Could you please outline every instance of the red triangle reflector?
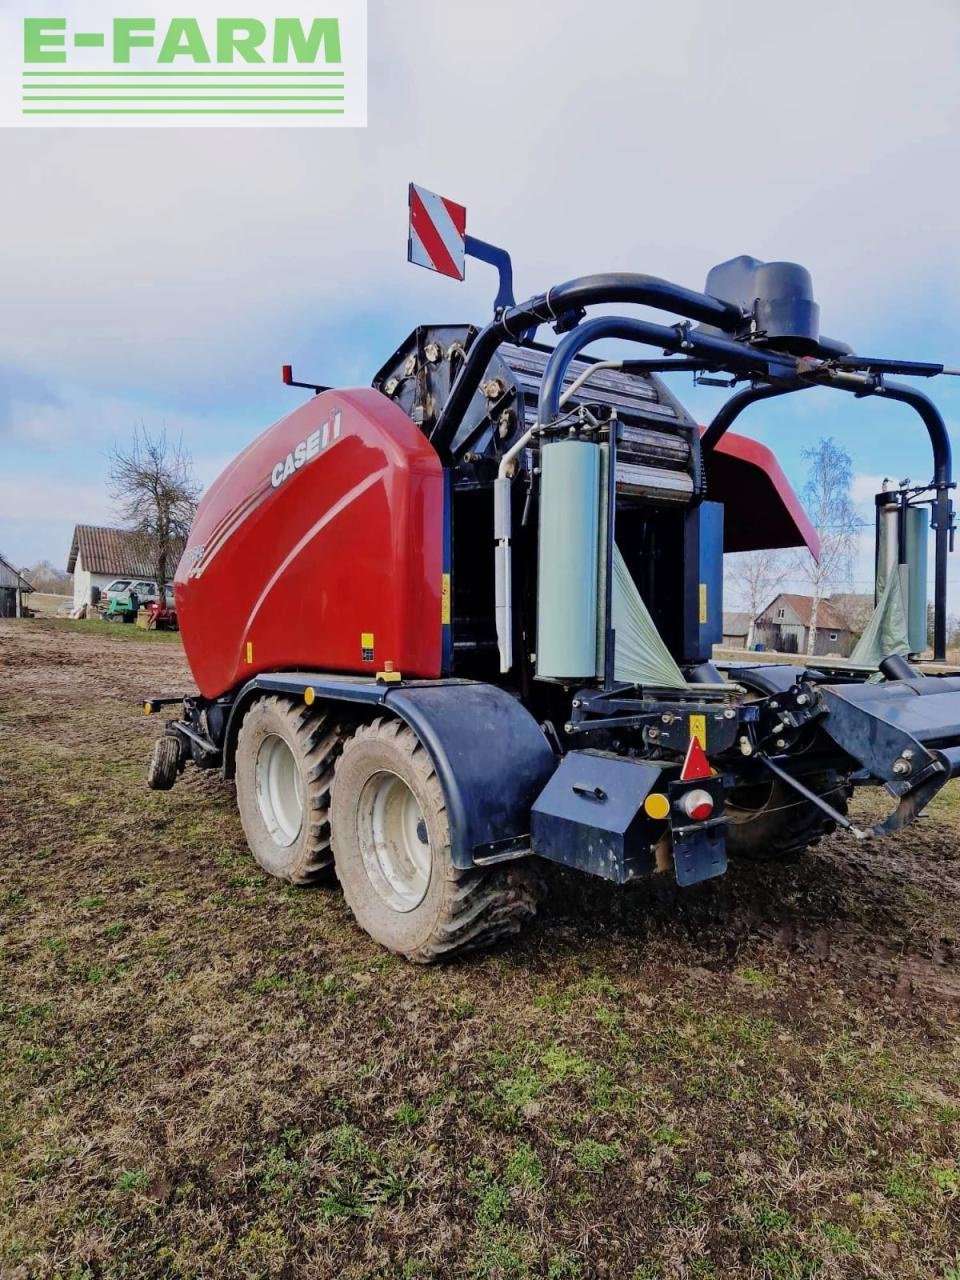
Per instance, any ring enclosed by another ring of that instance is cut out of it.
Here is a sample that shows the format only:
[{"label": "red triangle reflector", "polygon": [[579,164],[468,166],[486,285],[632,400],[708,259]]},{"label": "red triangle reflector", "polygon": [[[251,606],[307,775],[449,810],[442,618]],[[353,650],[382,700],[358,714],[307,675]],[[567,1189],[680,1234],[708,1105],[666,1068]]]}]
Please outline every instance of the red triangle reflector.
[{"label": "red triangle reflector", "polygon": [[698,738],[694,736],[691,739],[681,773],[680,780],[686,782],[714,776],[713,772],[703,748]]}]

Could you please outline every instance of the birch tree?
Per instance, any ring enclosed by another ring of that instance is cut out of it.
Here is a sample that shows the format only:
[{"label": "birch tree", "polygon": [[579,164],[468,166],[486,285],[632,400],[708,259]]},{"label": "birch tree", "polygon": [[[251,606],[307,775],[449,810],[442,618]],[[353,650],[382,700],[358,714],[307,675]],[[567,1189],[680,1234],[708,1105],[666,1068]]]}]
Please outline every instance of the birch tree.
[{"label": "birch tree", "polygon": [[810,555],[801,556],[797,569],[809,585],[812,601],[807,643],[807,656],[814,656],[820,605],[829,594],[849,583],[856,544],[862,523],[856,512],[851,495],[853,471],[851,456],[833,438],[822,438],[816,445],[803,450],[802,455],[808,466],[807,480],[802,493],[803,503],[820,540],[820,556],[818,562]]},{"label": "birch tree", "polygon": [[746,644],[747,649],[753,648],[756,618],[777,594],[787,574],[787,564],[782,552],[768,548],[741,553],[728,557],[727,569],[732,595],[750,616]]}]

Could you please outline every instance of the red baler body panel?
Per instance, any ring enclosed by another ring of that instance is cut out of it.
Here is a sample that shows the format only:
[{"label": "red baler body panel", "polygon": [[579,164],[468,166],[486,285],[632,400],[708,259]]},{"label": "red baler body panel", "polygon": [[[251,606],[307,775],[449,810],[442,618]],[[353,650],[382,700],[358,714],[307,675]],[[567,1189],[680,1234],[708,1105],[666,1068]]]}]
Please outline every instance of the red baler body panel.
[{"label": "red baler body panel", "polygon": [[206,698],[221,695],[259,672],[296,668],[372,675],[389,661],[404,675],[432,678],[442,674],[443,470],[433,447],[404,413],[376,390],[357,389],[322,393],[268,429],[229,465],[201,501],[175,580],[175,596],[185,649],[197,686]]}]

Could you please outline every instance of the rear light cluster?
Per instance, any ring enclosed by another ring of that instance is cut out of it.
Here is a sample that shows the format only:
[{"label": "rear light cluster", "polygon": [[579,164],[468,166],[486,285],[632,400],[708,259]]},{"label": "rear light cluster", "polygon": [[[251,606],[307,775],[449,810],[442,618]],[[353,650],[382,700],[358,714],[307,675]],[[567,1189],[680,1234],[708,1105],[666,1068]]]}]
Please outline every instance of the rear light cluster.
[{"label": "rear light cluster", "polygon": [[693,789],[683,795],[679,801],[680,807],[689,819],[696,822],[705,821],[710,818],[714,810],[714,799],[710,793],[702,789]]}]

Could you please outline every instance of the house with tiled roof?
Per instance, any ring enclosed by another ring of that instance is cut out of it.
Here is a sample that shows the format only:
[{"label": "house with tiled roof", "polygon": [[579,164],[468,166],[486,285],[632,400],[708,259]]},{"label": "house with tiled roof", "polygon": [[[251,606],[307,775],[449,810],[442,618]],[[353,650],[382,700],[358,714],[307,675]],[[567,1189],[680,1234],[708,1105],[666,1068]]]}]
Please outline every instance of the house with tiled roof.
[{"label": "house with tiled roof", "polygon": [[[784,653],[806,654],[813,617],[813,597],[791,593],[780,593],[757,617],[754,630],[754,640],[765,648]],[[813,651],[816,656],[848,657],[856,642],[857,634],[846,617],[827,600],[821,600],[817,609],[815,642]]]},{"label": "house with tiled roof", "polygon": [[[76,525],[74,531],[67,563],[67,572],[73,574],[75,609],[94,602],[95,588],[102,590],[119,578],[150,581],[154,578],[154,567],[148,562],[141,539],[136,533],[115,528],[89,525]],[[174,548],[173,565],[182,553],[182,545]]]}]

